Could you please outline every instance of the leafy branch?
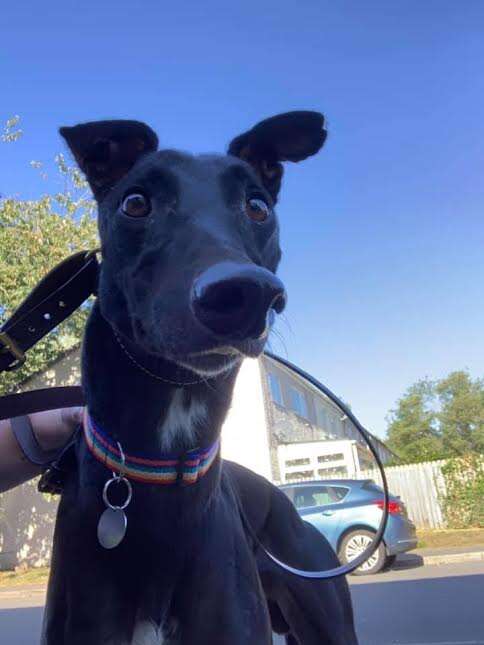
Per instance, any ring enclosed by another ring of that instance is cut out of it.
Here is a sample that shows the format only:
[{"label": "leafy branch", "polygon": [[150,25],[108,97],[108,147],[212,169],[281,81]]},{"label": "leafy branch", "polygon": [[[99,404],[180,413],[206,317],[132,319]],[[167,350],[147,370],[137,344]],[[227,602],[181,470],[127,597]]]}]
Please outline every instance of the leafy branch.
[{"label": "leafy branch", "polygon": [[[95,207],[86,182],[77,168],[70,167],[61,154],[56,159],[57,170],[63,181],[63,190],[50,194],[44,194],[33,200],[24,200],[14,197],[0,198],[0,324],[5,321],[39,281],[60,261],[77,250],[94,248],[97,244],[97,232],[94,216]],[[80,343],[88,309],[84,307],[64,322],[30,351],[27,363],[20,370],[2,374],[0,385],[0,394],[17,390],[20,384],[34,374],[42,371],[66,352]],[[18,116],[7,121],[1,140],[7,143],[17,140],[21,135]],[[32,162],[33,167],[41,169],[43,164]]]}]

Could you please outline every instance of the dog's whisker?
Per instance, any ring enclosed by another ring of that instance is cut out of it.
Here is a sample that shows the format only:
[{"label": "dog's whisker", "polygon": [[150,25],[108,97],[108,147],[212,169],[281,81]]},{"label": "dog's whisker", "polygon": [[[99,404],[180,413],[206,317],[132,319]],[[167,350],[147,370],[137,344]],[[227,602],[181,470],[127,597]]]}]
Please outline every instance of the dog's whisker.
[{"label": "dog's whisker", "polygon": [[278,319],[284,324],[291,336],[295,336],[295,333],[289,318],[284,312],[280,314]]},{"label": "dog's whisker", "polygon": [[[289,359],[289,355],[285,339],[281,331],[273,328],[272,330],[271,328],[271,336],[275,336],[282,347],[284,353],[287,359],[288,357]],[[272,350],[273,346],[271,337],[269,337],[268,342],[268,344],[272,352]]]}]

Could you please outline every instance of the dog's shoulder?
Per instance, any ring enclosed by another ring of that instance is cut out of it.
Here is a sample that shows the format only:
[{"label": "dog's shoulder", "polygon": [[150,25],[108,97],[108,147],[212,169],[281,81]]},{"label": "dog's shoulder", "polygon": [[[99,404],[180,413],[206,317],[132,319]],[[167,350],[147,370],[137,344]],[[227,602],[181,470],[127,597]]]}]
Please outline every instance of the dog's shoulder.
[{"label": "dog's shoulder", "polygon": [[260,533],[269,523],[273,524],[279,521],[285,526],[290,525],[295,528],[301,525],[299,517],[293,505],[284,493],[276,486],[260,475],[241,465],[228,460],[223,460],[223,477],[227,480],[239,499],[247,519],[256,533]]}]

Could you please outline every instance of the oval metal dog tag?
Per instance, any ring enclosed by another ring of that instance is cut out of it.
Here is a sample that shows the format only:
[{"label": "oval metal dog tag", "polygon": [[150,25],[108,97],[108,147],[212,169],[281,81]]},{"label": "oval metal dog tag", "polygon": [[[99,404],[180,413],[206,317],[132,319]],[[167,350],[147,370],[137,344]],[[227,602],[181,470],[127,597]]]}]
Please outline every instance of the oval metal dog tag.
[{"label": "oval metal dog tag", "polygon": [[98,540],[101,546],[107,549],[112,549],[119,545],[125,536],[127,527],[127,519],[126,515],[122,509],[106,508],[99,520],[97,530]]}]

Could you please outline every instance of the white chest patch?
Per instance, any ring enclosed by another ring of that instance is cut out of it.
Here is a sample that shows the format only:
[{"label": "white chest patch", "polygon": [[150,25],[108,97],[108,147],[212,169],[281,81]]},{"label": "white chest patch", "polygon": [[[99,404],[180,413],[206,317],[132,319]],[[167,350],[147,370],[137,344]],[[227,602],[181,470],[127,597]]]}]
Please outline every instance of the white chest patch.
[{"label": "white chest patch", "polygon": [[163,637],[162,630],[156,626],[154,622],[150,620],[139,620],[137,623],[135,628],[131,645],[163,645]]},{"label": "white chest patch", "polygon": [[188,404],[185,399],[184,392],[181,388],[175,391],[171,401],[166,415],[159,429],[160,433],[161,450],[169,452],[173,445],[175,440],[183,437],[185,445],[194,445],[196,425],[206,418],[207,410],[205,403],[200,402],[195,399],[191,398]]}]

